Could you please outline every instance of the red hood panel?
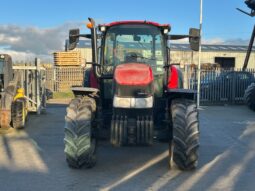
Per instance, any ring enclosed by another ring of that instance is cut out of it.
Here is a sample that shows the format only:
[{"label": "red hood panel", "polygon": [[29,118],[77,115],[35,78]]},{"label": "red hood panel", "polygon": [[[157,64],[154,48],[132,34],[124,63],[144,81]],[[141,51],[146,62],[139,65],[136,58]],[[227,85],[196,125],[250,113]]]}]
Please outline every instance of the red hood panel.
[{"label": "red hood panel", "polygon": [[153,73],[151,68],[149,65],[138,63],[129,63],[127,64],[122,64],[117,66],[114,73],[114,78],[118,84],[123,85],[128,85],[133,86],[138,85],[142,86],[150,84],[153,80]]}]

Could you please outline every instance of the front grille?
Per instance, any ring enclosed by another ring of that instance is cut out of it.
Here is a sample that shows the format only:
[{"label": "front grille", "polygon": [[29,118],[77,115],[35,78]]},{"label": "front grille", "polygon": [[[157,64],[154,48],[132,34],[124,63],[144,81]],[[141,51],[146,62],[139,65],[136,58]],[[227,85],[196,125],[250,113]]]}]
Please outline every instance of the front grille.
[{"label": "front grille", "polygon": [[115,83],[115,95],[117,95],[119,97],[148,97],[152,95],[153,95],[153,83],[148,84],[150,85],[144,86],[134,86],[120,85]]}]

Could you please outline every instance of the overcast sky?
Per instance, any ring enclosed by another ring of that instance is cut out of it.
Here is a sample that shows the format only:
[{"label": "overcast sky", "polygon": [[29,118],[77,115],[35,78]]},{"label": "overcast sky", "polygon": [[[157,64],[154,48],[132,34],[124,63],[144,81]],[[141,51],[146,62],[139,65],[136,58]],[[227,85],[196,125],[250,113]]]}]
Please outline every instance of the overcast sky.
[{"label": "overcast sky", "polygon": [[[97,1],[79,0],[72,1],[62,0],[29,0],[23,1],[17,0],[1,1],[0,22],[0,46],[1,52],[5,52],[11,54],[15,60],[29,60],[37,56],[47,59],[51,57],[52,52],[64,49],[64,42],[67,37],[69,29],[78,27],[84,30],[87,17],[92,17],[101,23],[105,23],[120,20],[149,20],[161,23],[169,23],[172,27],[172,33],[187,33],[189,27],[199,27],[199,0],[130,0],[126,1],[114,0]],[[238,12],[235,8],[238,7],[248,10],[242,0],[204,0],[203,42],[209,44],[228,44],[247,45],[254,22],[254,19]]]}]

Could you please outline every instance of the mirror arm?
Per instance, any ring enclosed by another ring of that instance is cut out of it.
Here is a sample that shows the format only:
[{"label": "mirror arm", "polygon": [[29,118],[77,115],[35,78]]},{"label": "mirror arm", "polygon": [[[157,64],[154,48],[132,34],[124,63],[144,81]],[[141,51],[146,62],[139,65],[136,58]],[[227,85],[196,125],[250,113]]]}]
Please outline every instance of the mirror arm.
[{"label": "mirror arm", "polygon": [[[82,37],[91,39],[92,38],[91,34],[81,34],[80,37]],[[100,39],[102,36],[99,34],[97,34],[97,39]]]},{"label": "mirror arm", "polygon": [[77,37],[91,38],[91,34],[81,34]]},{"label": "mirror arm", "polygon": [[190,38],[190,35],[168,35],[168,40],[178,40],[186,38]]},{"label": "mirror arm", "polygon": [[[81,37],[91,39],[91,34],[81,34],[77,35],[70,35],[70,37],[75,37],[77,38]],[[97,37],[97,39],[100,39],[101,37],[102,36],[98,34]]]},{"label": "mirror arm", "polygon": [[189,35],[168,35],[168,40],[180,40],[186,38],[199,38],[199,36]]}]

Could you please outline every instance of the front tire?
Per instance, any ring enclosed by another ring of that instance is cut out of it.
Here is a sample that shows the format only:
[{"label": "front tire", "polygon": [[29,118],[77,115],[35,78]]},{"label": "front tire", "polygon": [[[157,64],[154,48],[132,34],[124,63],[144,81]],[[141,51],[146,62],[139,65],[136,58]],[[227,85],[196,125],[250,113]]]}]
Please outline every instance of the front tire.
[{"label": "front tire", "polygon": [[172,144],[170,144],[170,147],[173,146],[173,149],[169,148],[172,152],[172,156],[170,155],[170,162],[171,160],[171,156],[177,166],[182,170],[191,170],[197,167],[198,159],[199,137],[199,126],[198,111],[196,105],[193,101],[185,99],[177,99],[172,101],[171,107],[172,117],[173,137]]},{"label": "front tire", "polygon": [[96,107],[96,103],[94,99],[89,97],[85,97],[81,98],[76,98],[72,100],[67,109],[67,114],[65,118],[65,136],[64,141],[65,145],[65,149],[64,151],[66,156],[66,160],[69,166],[73,168],[80,168],[84,165],[87,169],[93,167],[96,163],[96,139],[94,133],[93,121],[95,117]]},{"label": "front tire", "polygon": [[27,114],[26,107],[26,100],[22,98],[16,100],[12,103],[11,110],[11,114],[12,124],[13,128],[20,129],[24,128],[25,126],[26,118]]},{"label": "front tire", "polygon": [[245,91],[244,98],[244,100],[247,105],[251,110],[255,111],[255,83],[251,83],[253,84],[249,85]]}]

